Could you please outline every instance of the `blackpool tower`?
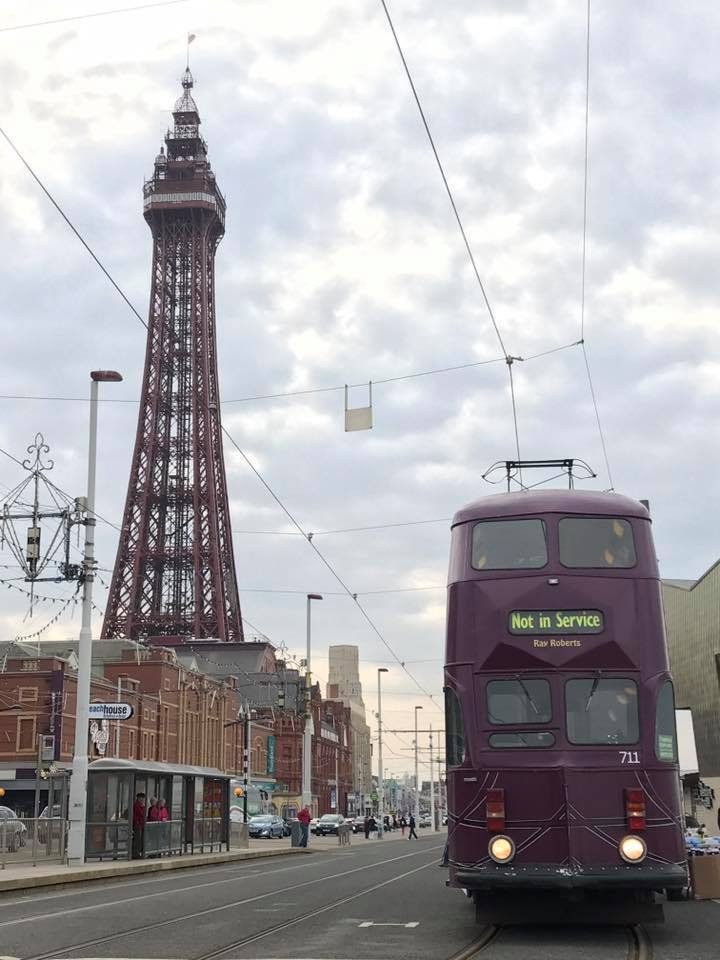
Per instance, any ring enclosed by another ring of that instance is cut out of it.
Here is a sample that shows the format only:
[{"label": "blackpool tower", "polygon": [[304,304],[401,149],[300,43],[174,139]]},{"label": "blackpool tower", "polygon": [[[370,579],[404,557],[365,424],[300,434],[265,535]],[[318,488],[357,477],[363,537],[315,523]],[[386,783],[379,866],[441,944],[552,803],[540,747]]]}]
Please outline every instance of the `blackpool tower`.
[{"label": "blackpool tower", "polygon": [[153,177],[144,184],[144,216],[152,232],[153,257],[146,358],[135,445],[120,537],[101,637],[107,638],[188,640],[210,638],[233,642],[243,640],[223,456],[217,366],[214,266],[216,249],[224,233],[225,203],[207,157],[207,147],[199,132],[200,117],[192,95],[193,79],[188,68],[182,79],[182,93],[173,110],[174,123],[155,162]]}]

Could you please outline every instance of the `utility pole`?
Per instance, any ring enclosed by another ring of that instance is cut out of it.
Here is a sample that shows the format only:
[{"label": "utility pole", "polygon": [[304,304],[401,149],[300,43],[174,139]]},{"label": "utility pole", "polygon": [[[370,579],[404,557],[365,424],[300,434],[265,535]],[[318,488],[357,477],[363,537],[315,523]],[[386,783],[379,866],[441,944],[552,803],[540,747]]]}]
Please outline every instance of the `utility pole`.
[{"label": "utility pole", "polygon": [[431,827],[432,831],[436,832],[435,813],[434,782],[433,751],[433,747],[432,724],[429,725],[430,769],[430,805]]},{"label": "utility pole", "polygon": [[311,601],[316,600],[323,600],[322,594],[307,594],[306,623],[306,711],[303,742],[302,789],[302,805],[312,809],[312,750],[313,722],[311,704],[312,675],[311,670]]},{"label": "utility pole", "polygon": [[415,783],[414,814],[416,823],[416,827],[419,827],[419,795],[420,789],[419,778],[418,755],[418,711],[423,709],[422,705],[416,705],[414,708],[415,728],[414,751]]},{"label": "utility pole", "polygon": [[98,386],[99,382],[120,382],[123,376],[114,371],[92,371],[91,375],[87,505],[85,523],[85,541],[83,567],[82,623],[79,637],[76,694],[75,740],[70,787],[68,851],[68,862],[72,865],[84,863],[87,793],[89,702],[91,689],[92,631],[92,595],[95,565],[94,551],[96,463]]},{"label": "utility pole", "polygon": [[382,746],[382,719],[381,696],[381,675],[388,672],[388,668],[378,668],[378,827],[377,836],[379,840],[382,840],[384,835],[384,788],[383,769]]}]

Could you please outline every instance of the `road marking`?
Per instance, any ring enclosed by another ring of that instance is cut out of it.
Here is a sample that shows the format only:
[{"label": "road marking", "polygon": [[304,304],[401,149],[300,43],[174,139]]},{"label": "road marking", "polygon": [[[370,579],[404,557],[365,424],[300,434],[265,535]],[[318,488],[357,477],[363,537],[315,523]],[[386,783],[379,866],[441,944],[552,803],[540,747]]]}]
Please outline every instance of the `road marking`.
[{"label": "road marking", "polygon": [[404,923],[400,922],[385,922],[363,921],[358,926],[362,928],[373,927],[388,927],[393,926],[407,928],[414,928],[419,926],[419,922],[408,922]]}]

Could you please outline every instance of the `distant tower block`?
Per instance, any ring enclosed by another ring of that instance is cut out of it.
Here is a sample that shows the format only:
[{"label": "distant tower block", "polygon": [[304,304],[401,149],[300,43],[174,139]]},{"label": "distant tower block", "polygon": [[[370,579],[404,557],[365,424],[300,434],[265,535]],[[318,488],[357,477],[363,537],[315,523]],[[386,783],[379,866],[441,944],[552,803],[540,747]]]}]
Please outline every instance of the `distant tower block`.
[{"label": "distant tower block", "polygon": [[216,638],[226,641],[243,641],[223,457],[218,388],[215,316],[214,255],[224,233],[225,203],[207,159],[207,147],[199,132],[200,117],[192,96],[193,78],[188,68],[182,79],[183,93],[174,106],[174,128],[166,134],[167,153],[162,149],[155,161],[154,176],[144,185],[144,215],[153,235],[152,281],[145,368],[136,439],[122,527],[102,633],[103,638],[123,637],[135,640],[157,638]]}]

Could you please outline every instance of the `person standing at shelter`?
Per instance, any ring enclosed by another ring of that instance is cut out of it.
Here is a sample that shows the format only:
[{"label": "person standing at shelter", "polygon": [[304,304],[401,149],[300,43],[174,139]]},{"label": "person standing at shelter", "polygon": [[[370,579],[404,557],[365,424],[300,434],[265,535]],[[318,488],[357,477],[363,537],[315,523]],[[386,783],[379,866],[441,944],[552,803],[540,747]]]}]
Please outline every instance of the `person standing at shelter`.
[{"label": "person standing at shelter", "polygon": [[132,853],[134,859],[138,859],[142,857],[143,853],[143,848],[145,821],[145,794],[141,792],[137,794],[133,808],[133,830]]},{"label": "person standing at shelter", "polygon": [[416,822],[413,814],[410,814],[409,821],[409,830],[408,839],[415,838],[417,841],[418,837],[416,831]]},{"label": "person standing at shelter", "polygon": [[301,826],[301,835],[300,846],[304,847],[308,847],[309,827],[311,816],[307,806],[305,806],[298,812],[298,820]]},{"label": "person standing at shelter", "polygon": [[161,818],[157,800],[155,797],[151,797],[150,804],[147,815],[147,822],[159,822]]},{"label": "person standing at shelter", "polygon": [[169,820],[169,813],[164,799],[160,799],[158,805],[159,820],[162,822],[165,822]]}]

